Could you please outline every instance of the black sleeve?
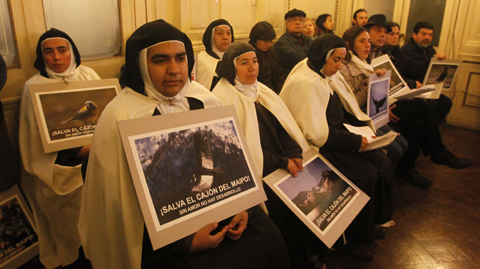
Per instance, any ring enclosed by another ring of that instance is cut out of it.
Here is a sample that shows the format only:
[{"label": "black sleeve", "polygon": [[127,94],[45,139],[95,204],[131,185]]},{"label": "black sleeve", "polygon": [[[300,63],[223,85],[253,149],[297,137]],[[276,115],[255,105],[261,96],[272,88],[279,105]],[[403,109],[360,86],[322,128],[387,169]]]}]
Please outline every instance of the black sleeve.
[{"label": "black sleeve", "polygon": [[68,149],[60,151],[57,153],[57,157],[55,161],[55,165],[56,164],[64,166],[71,166],[71,167],[79,165],[83,162],[83,158],[80,158],[76,156],[78,153],[82,148],[83,147],[78,147],[76,148]]},{"label": "black sleeve", "polygon": [[361,135],[354,134],[347,131],[334,128],[330,126],[329,128],[329,132],[327,140],[323,147],[330,149],[338,150],[343,151],[359,151],[361,145],[362,137]]},{"label": "black sleeve", "polygon": [[1,90],[5,84],[7,79],[7,68],[2,56],[0,54],[0,92]]}]

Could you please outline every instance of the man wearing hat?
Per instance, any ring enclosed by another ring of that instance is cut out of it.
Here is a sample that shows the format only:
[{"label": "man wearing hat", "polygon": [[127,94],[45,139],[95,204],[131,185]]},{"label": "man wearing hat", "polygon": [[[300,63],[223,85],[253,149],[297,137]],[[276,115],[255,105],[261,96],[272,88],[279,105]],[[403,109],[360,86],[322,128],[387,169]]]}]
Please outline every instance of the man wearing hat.
[{"label": "man wearing hat", "polygon": [[[415,98],[411,100],[400,100],[396,102],[390,108],[390,121],[396,124],[391,125],[407,139],[409,146],[407,151],[398,162],[397,169],[397,176],[408,181],[418,186],[426,188],[431,185],[431,180],[423,176],[416,170],[414,165],[420,153],[420,149],[426,155],[430,155],[432,162],[450,167],[456,169],[462,169],[470,166],[474,163],[470,159],[458,157],[449,151],[442,141],[439,125],[443,122],[451,107],[451,101],[446,95],[441,95],[439,99],[425,99]],[[386,16],[382,14],[377,14],[370,17],[365,27],[368,31],[370,35],[371,50],[370,55],[371,59],[378,57],[382,55],[381,49],[385,43],[387,33],[391,31],[391,27],[387,23]],[[416,43],[413,37],[402,49],[401,69],[399,71],[403,77],[408,77],[404,69],[412,70],[417,69],[419,64],[409,57],[418,57],[420,53],[409,55],[408,47],[417,47],[421,50],[420,40],[423,40],[423,45],[429,44],[427,37],[423,38],[417,38],[419,30],[413,29],[417,34],[413,35],[420,41]],[[434,57],[435,52],[429,58]],[[426,69],[422,76],[425,75]]]},{"label": "man wearing hat", "polygon": [[375,14],[370,17],[367,22],[364,26],[367,30],[370,36],[371,49],[370,56],[371,59],[381,56],[383,54],[380,48],[385,44],[387,33],[391,32],[391,27],[387,25],[387,20],[385,15],[381,14]]},{"label": "man wearing hat", "polygon": [[306,58],[306,52],[309,48],[313,40],[309,39],[301,33],[306,15],[306,13],[297,9],[289,10],[285,15],[286,27],[286,31],[277,41],[274,46],[275,51],[278,57],[279,62],[283,69],[286,76],[290,72],[297,63]]}]

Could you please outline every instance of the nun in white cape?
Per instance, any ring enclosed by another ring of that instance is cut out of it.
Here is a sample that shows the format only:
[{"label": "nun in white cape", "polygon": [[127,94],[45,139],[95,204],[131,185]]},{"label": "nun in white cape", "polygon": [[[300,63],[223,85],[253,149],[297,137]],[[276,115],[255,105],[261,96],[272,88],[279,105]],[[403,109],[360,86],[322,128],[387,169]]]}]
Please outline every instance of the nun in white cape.
[{"label": "nun in white cape", "polygon": [[[295,121],[285,105],[276,93],[263,84],[257,81],[250,85],[242,83],[238,79],[236,68],[236,60],[242,55],[246,53],[255,53],[255,49],[249,44],[245,42],[234,42],[226,51],[219,66],[218,71],[221,78],[219,82],[212,92],[221,100],[224,105],[234,105],[243,128],[248,147],[253,157],[256,166],[261,175],[265,175],[264,168],[264,157],[261,148],[260,128],[268,128],[260,125],[257,117],[258,109],[264,108],[270,112],[278,121],[292,139],[298,144],[301,156],[302,151],[306,151],[309,147]],[[287,167],[277,167],[281,169]]]},{"label": "nun in white cape", "polygon": [[[145,24],[137,29],[127,41],[126,54],[126,63],[120,82],[127,86],[109,104],[104,111],[97,125],[88,164],[86,179],[79,222],[78,226],[86,257],[91,261],[94,268],[138,268],[148,266],[155,268],[223,268],[229,267],[246,268],[257,262],[266,268],[278,268],[273,256],[265,254],[267,250],[277,249],[282,243],[280,235],[277,241],[265,240],[264,244],[256,242],[257,249],[270,243],[264,252],[254,252],[246,260],[242,251],[247,252],[251,250],[244,244],[253,245],[250,240],[262,241],[265,234],[252,229],[248,226],[237,241],[225,239],[215,248],[190,254],[191,247],[195,233],[160,249],[153,251],[147,232],[144,228],[144,221],[128,166],[117,125],[117,121],[151,116],[155,114],[163,115],[183,111],[220,106],[221,102],[209,91],[198,83],[187,80],[182,89],[173,97],[166,97],[156,90],[151,81],[147,65],[147,56],[148,48],[166,42],[181,42],[185,48],[189,75],[192,71],[194,63],[192,44],[188,37],[178,29],[162,20],[158,20]],[[248,224],[255,223],[255,216],[249,215]],[[261,263],[263,260],[267,265]]]},{"label": "nun in white cape", "polygon": [[373,242],[374,236],[374,224],[382,224],[391,220],[393,214],[392,195],[393,166],[385,154],[380,150],[375,150],[364,152],[359,152],[362,137],[349,132],[343,124],[346,123],[357,126],[368,126],[374,131],[371,119],[361,111],[353,93],[344,79],[338,72],[328,77],[323,72],[328,58],[337,50],[341,50],[346,54],[346,44],[340,37],[333,35],[323,35],[314,41],[307,54],[308,58],[297,64],[289,75],[280,95],[296,120],[307,140],[311,145],[320,148],[320,153],[348,178],[368,195],[372,198],[350,226],[347,239],[356,244],[368,244]]},{"label": "nun in white cape", "polygon": [[[22,174],[21,185],[32,208],[39,238],[39,258],[43,265],[48,268],[63,266],[73,263],[78,257],[80,245],[80,239],[76,228],[80,207],[83,182],[81,174],[81,163],[82,159],[75,156],[81,148],[55,152],[45,153],[35,115],[30,92],[30,85],[75,81],[97,80],[101,78],[91,68],[81,65],[80,55],[72,39],[65,32],[52,28],[43,34],[39,39],[36,51],[37,57],[34,65],[40,72],[32,77],[25,83],[20,110],[19,137],[20,151],[25,172]],[[70,66],[63,73],[56,73],[46,65],[43,56],[43,41],[52,38],[59,38],[67,41],[71,53]]]}]

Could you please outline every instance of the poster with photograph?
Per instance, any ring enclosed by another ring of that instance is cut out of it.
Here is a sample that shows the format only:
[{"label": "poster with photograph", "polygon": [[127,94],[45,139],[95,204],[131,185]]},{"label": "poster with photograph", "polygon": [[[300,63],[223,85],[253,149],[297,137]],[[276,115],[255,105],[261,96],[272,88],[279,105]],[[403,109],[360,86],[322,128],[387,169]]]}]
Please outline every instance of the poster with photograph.
[{"label": "poster with photograph", "polygon": [[117,79],[105,79],[103,80],[81,81],[73,81],[66,83],[61,82],[50,84],[38,84],[30,86],[31,96],[36,118],[44,149],[46,153],[87,145],[91,143],[96,124],[105,107],[117,94],[121,90]]},{"label": "poster with photograph", "polygon": [[432,84],[443,83],[443,87],[442,90],[450,90],[451,86],[453,83],[461,63],[461,60],[445,59],[447,60],[439,60],[436,58],[432,58],[428,67],[426,75],[423,82],[424,85]]},{"label": "poster with photograph", "polygon": [[388,71],[391,71],[390,88],[389,93],[389,97],[395,97],[396,94],[403,91],[407,91],[410,90],[410,89],[399,73],[387,54],[386,54],[379,57],[372,59],[372,63],[371,63],[375,70],[381,69],[383,68]]},{"label": "poster with photograph", "polygon": [[367,99],[367,114],[372,120],[374,124],[375,130],[376,130],[389,122],[389,110],[388,95],[390,83],[391,71],[392,70],[388,70],[384,76],[380,77],[376,74],[369,75],[369,81]]},{"label": "poster with photograph", "polygon": [[120,132],[131,174],[153,248],[157,249],[193,233],[208,224],[229,218],[266,200],[260,178],[254,168],[233,106],[223,107],[191,111],[118,122]]},{"label": "poster with photograph", "polygon": [[291,176],[286,170],[279,169],[263,179],[268,185],[309,229],[330,248],[336,241],[364,206],[370,198],[344,176],[313,148],[304,153],[304,170],[295,177]]},{"label": "poster with photograph", "polygon": [[0,268],[17,268],[37,255],[38,255],[38,237],[33,222],[33,217],[22,194],[16,185],[8,190],[0,194]]}]

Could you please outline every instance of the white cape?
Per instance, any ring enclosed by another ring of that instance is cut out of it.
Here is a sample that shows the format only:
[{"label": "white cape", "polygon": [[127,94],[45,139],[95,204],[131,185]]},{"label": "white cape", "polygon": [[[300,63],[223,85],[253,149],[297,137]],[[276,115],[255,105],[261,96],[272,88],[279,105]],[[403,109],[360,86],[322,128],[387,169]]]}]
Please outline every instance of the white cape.
[{"label": "white cape", "polygon": [[330,97],[334,91],[337,93],[345,109],[359,120],[366,122],[369,127],[375,132],[374,126],[372,120],[363,112],[362,112],[352,91],[343,77],[339,72],[329,78],[323,78],[318,74],[309,68],[307,64],[308,57],[296,65],[287,78],[279,97],[283,100],[298,124],[309,144],[318,147],[322,147],[325,143],[328,137],[329,129],[326,117],[326,111]]},{"label": "white cape", "polygon": [[[212,92],[221,100],[224,105],[234,105],[244,131],[244,135],[255,165],[259,173],[259,177],[262,178],[263,170],[263,154],[261,150],[260,136],[256,111],[254,101],[247,97],[236,89],[235,87],[224,78],[222,78],[215,87]],[[305,152],[309,147],[301,131],[282,100],[278,96],[278,95],[262,83],[258,82],[258,86],[259,96],[258,101],[275,116],[287,132],[300,146]]]},{"label": "white cape", "polygon": [[[80,240],[76,229],[80,207],[83,181],[81,176],[80,165],[72,167],[55,164],[58,152],[45,153],[43,147],[32,103],[29,86],[35,84],[42,84],[62,82],[62,79],[47,78],[37,74],[25,83],[21,104],[19,130],[19,141],[22,160],[25,171],[22,175],[21,185],[32,208],[39,237],[40,251],[40,260],[45,267],[52,268],[73,263],[78,257],[78,250],[80,246]],[[74,75],[65,80],[70,81],[76,81],[97,80],[101,78],[91,69],[80,65]]]},{"label": "white cape", "polygon": [[[125,155],[117,123],[119,121],[152,116],[158,102],[134,91],[129,88],[125,88],[109,103],[102,114],[96,127],[89,160],[80,216],[78,227],[86,257],[92,262],[93,268],[140,268],[141,264],[144,222]],[[221,106],[220,101],[207,90],[196,82],[192,82],[186,94],[187,97],[194,97],[201,100],[206,108]]]},{"label": "white cape", "polygon": [[195,76],[196,82],[200,83],[202,85],[209,90],[210,90],[212,84],[213,78],[213,77],[217,75],[215,70],[218,62],[221,60],[217,59],[216,59],[211,56],[205,51],[201,51],[198,55],[197,64],[198,64],[197,68],[197,72]]}]

